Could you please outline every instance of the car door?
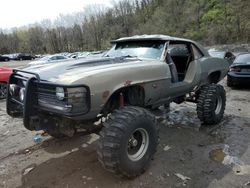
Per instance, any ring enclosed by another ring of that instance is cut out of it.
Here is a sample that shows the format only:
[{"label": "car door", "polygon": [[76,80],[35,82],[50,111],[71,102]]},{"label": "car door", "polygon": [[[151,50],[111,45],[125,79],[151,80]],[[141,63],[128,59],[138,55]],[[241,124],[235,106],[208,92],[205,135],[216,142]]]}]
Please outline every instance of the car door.
[{"label": "car door", "polygon": [[201,80],[201,76],[202,72],[201,73],[202,60],[204,56],[204,55],[195,44],[191,43],[190,42],[190,46],[192,55],[192,60],[187,68],[187,69],[184,81],[191,87],[196,85],[199,84]]},{"label": "car door", "polygon": [[203,56],[203,55],[199,49],[193,43],[186,41],[170,41],[170,43],[168,47],[168,53],[170,53],[170,55],[176,66],[179,80],[178,82],[171,82],[168,91],[166,91],[165,96],[166,97],[167,96],[173,98],[175,97],[184,95],[189,92],[198,84],[199,84],[201,71],[200,58],[204,57]]}]

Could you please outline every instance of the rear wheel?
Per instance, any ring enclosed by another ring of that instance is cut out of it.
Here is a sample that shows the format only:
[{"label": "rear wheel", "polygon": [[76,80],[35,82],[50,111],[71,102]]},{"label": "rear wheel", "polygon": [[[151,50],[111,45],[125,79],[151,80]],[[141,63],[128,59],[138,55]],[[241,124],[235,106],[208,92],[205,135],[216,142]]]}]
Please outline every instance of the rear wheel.
[{"label": "rear wheel", "polygon": [[225,90],[224,89],[221,85],[220,85],[213,84],[204,86],[200,89],[200,93],[198,97],[197,104],[197,111],[198,117],[204,124],[211,125],[219,123],[222,120],[224,113],[226,102]]},{"label": "rear wheel", "polygon": [[121,176],[129,177],[130,178],[135,177],[141,174],[145,171],[149,164],[152,159],[157,147],[158,143],[158,130],[155,118],[151,113],[144,109],[139,107],[124,107],[115,111],[104,124],[104,127],[100,133],[101,136],[99,141],[98,148],[98,159],[107,170]]},{"label": "rear wheel", "polygon": [[0,83],[0,99],[2,99],[6,98],[7,94],[7,83]]}]

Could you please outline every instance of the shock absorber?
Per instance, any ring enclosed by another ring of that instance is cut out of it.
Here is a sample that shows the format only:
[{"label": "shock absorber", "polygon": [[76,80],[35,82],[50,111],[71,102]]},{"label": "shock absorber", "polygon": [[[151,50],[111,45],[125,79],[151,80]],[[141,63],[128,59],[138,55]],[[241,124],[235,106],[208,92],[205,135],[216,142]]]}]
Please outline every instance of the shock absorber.
[{"label": "shock absorber", "polygon": [[124,97],[122,92],[121,91],[119,98],[119,106],[122,107],[124,106]]}]

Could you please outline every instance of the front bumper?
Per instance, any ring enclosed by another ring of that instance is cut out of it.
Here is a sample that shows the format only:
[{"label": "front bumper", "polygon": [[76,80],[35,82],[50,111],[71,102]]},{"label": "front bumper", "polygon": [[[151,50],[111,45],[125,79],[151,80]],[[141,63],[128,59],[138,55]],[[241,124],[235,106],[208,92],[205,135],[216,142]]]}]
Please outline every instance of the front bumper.
[{"label": "front bumper", "polygon": [[[49,114],[50,116],[70,118],[71,119],[82,119],[86,118],[91,106],[90,101],[90,90],[88,86],[84,85],[68,85],[56,84],[44,81],[41,80],[38,74],[32,73],[20,70],[14,70],[13,74],[10,77],[9,81],[6,106],[7,112],[10,116],[23,116],[23,122],[25,127],[30,130],[35,130],[35,121],[40,120],[43,114]],[[55,92],[55,87],[62,87],[67,91],[73,88],[83,87],[85,89],[84,98],[77,98],[71,93],[66,93],[65,100],[61,101],[56,99]],[[10,94],[10,84],[14,84],[20,88],[25,88],[24,100],[23,101],[16,95]]]}]

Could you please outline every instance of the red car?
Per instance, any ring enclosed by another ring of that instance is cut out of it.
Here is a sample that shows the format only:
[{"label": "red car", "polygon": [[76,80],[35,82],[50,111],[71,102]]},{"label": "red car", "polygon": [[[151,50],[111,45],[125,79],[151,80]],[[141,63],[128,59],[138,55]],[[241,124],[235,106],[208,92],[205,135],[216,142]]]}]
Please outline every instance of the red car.
[{"label": "red car", "polygon": [[9,75],[10,76],[12,72],[12,68],[4,67],[0,67],[0,99],[6,98],[7,90],[7,84],[9,79]]}]

